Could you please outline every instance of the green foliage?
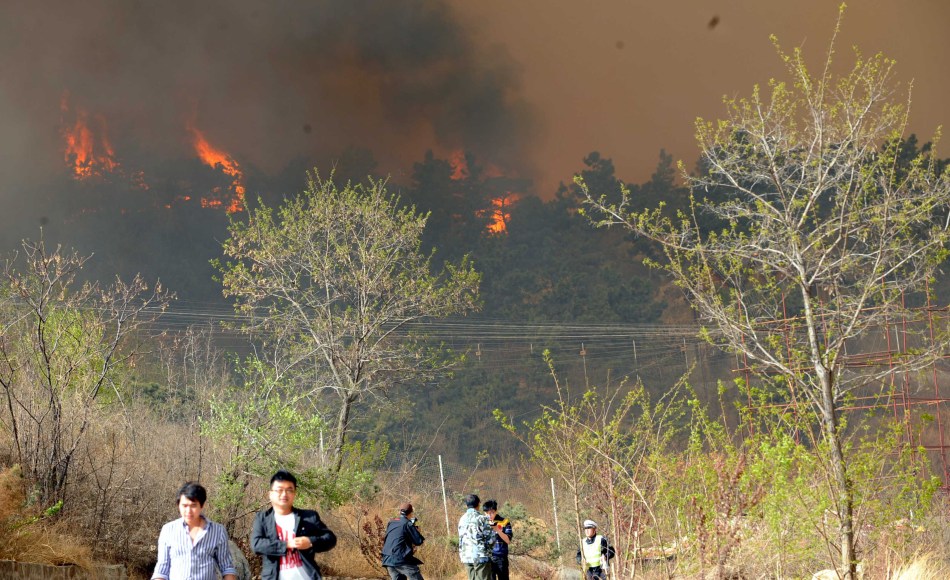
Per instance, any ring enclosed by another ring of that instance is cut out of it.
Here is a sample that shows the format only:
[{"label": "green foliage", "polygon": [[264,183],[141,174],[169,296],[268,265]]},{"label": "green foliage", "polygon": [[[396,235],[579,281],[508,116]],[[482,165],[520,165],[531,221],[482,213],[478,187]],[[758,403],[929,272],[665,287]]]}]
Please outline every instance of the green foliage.
[{"label": "green foliage", "polygon": [[[908,122],[904,103],[895,99],[894,62],[879,54],[868,58],[856,51],[852,69],[837,75],[833,41],[819,74],[811,72],[800,49],[787,53],[775,45],[791,81],[771,80],[766,91],[756,85],[748,98],[725,98],[726,118],[715,122],[697,119],[696,132],[702,156],[700,173],[681,175],[691,188],[690,205],[672,215],[661,206],[639,210],[625,188],[618,202],[611,191],[592,192],[582,178],[577,180],[599,226],[620,225],[661,245],[664,259],[656,262],[684,290],[703,322],[712,328],[704,334],[713,342],[744,357],[765,382],[781,376],[795,404],[799,398],[814,405],[813,424],[821,434],[839,525],[840,558],[849,578],[855,567],[854,475],[841,412],[851,392],[899,370],[919,368],[945,353],[950,335],[930,336],[924,313],[907,308],[904,296],[920,291],[934,276],[946,256],[950,233],[945,223],[950,204],[950,176],[930,149],[910,159],[901,139]],[[887,371],[850,366],[846,348],[897,319],[906,321],[904,334],[923,343],[892,355]]]},{"label": "green foliage", "polygon": [[278,469],[296,471],[315,455],[314,444],[319,441],[326,424],[319,415],[306,412],[301,404],[305,401],[295,389],[258,358],[248,357],[241,370],[242,384],[233,386],[210,400],[210,416],[201,419],[202,434],[210,438],[227,451],[228,462],[219,472],[217,477],[219,486],[214,507],[220,518],[230,529],[241,515],[252,509],[258,502],[256,490],[247,491],[251,482],[266,477]]},{"label": "green foliage", "polygon": [[[720,417],[714,418],[698,400],[689,400],[690,421],[688,445],[681,452],[672,449],[655,457],[650,466],[658,472],[654,508],[662,533],[647,535],[660,538],[666,554],[675,553],[681,573],[701,569],[712,575],[714,570],[738,569],[750,574],[768,573],[790,578],[826,566],[829,539],[834,537],[839,524],[835,501],[836,483],[827,466],[828,444],[814,428],[814,411],[810,406],[789,404],[781,395],[781,381],[753,387],[737,380],[740,422],[731,428]],[[872,414],[850,412],[845,446],[854,483],[854,520],[861,531],[856,538],[858,547],[873,547],[893,537],[896,524],[912,531],[925,525],[920,515],[931,511],[934,486],[939,484],[921,451],[907,443],[907,423]],[[658,548],[647,548],[649,554],[658,555]],[[720,388],[721,397],[730,394],[728,389]]]},{"label": "green foliage", "polygon": [[499,508],[499,513],[512,522],[512,528],[517,540],[510,544],[510,553],[514,555],[531,555],[536,557],[551,558],[556,550],[553,534],[545,527],[541,521],[529,514],[527,508],[521,503],[510,503],[506,502]]},{"label": "green foliage", "polygon": [[327,508],[342,505],[358,499],[371,499],[378,490],[375,483],[375,471],[385,462],[388,452],[388,444],[369,441],[347,443],[343,449],[343,469],[334,469],[329,459],[318,447],[328,429],[325,420],[310,407],[308,393],[300,391],[297,384],[276,372],[273,367],[257,358],[249,357],[244,362],[239,375],[241,382],[213,397],[209,404],[210,416],[201,419],[202,434],[210,438],[227,453],[228,461],[218,472],[216,497],[213,507],[216,516],[231,530],[242,515],[251,511],[259,504],[257,485],[279,469],[291,470],[298,479],[301,502],[314,502]]},{"label": "green foliage", "polygon": [[8,526],[10,531],[14,531],[21,527],[33,525],[42,520],[51,518],[58,514],[63,509],[63,500],[58,500],[56,503],[45,509],[40,514],[31,516],[16,522],[10,523]]},{"label": "green foliage", "polygon": [[330,446],[334,469],[340,470],[355,406],[411,381],[424,381],[440,375],[456,362],[443,351],[426,345],[424,337],[404,332],[413,321],[468,313],[478,308],[478,274],[465,258],[432,274],[432,255],[421,252],[421,238],[428,217],[400,205],[398,199],[388,193],[385,181],[369,180],[367,184],[347,185],[342,188],[313,174],[305,191],[274,209],[261,203],[249,211],[247,222],[233,221],[222,250],[231,261],[217,263],[226,296],[235,297],[237,310],[249,316],[244,329],[265,341],[280,369],[313,386],[308,390],[315,399],[322,394],[336,409],[337,417]]},{"label": "green foliage", "polygon": [[660,500],[657,493],[663,485],[666,463],[672,443],[683,428],[686,411],[681,393],[687,388],[682,381],[657,400],[652,400],[642,384],[620,384],[587,389],[578,397],[573,397],[558,381],[550,354],[544,354],[557,388],[556,406],[543,407],[542,417],[525,424],[523,432],[497,410],[495,420],[527,446],[532,460],[569,490],[572,504],[560,510],[574,520],[575,529],[580,529],[581,518],[595,517],[608,523],[601,525],[610,536],[618,554],[614,566],[620,575],[632,574],[643,531],[655,538],[662,538],[655,508]]},{"label": "green foliage", "polygon": [[303,472],[301,480],[302,488],[309,491],[320,504],[328,508],[347,504],[357,500],[371,500],[380,491],[375,481],[375,471],[385,464],[389,450],[388,444],[370,441],[348,443],[344,448],[343,468],[338,471],[311,468]]}]

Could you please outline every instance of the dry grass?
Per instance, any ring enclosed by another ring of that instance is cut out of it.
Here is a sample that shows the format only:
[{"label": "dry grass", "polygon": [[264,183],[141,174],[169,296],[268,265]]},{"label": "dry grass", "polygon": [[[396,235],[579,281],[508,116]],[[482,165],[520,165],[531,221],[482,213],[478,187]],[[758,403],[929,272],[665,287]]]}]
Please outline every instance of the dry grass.
[{"label": "dry grass", "polygon": [[68,522],[60,521],[53,522],[48,518],[44,518],[40,509],[27,505],[25,487],[18,467],[13,467],[0,472],[0,559],[56,565],[74,565],[89,570],[93,564],[91,547],[82,540],[67,531]]},{"label": "dry grass", "polygon": [[928,553],[918,557],[908,564],[900,566],[888,576],[888,580],[942,580],[950,577],[950,570],[946,562],[937,557],[933,554]]},{"label": "dry grass", "polygon": [[356,577],[384,578],[388,575],[379,563],[378,550],[373,550],[368,556],[363,554],[359,548],[361,537],[366,541],[366,522],[371,524],[378,518],[384,524],[397,515],[395,506],[405,501],[412,502],[416,516],[420,518],[419,525],[426,541],[416,554],[424,563],[422,569],[425,577],[442,578],[452,578],[461,571],[457,551],[445,535],[445,526],[440,497],[436,503],[431,497],[413,496],[401,496],[393,491],[399,487],[384,482],[380,495],[369,502],[347,505],[322,515],[338,537],[338,545],[332,551],[320,556],[319,560],[329,575]]},{"label": "dry grass", "polygon": [[[71,563],[86,567],[97,558],[121,557],[129,569],[130,578],[147,578],[154,561],[154,547],[161,524],[177,516],[173,494],[183,480],[200,478],[209,487],[209,508],[213,511],[217,496],[213,476],[221,470],[227,456],[213,445],[199,445],[196,427],[164,420],[133,408],[127,420],[108,422],[105,417],[91,429],[84,452],[79,456],[66,510],[54,518],[40,518],[41,510],[27,506],[24,482],[14,470],[0,470],[0,558],[56,564]],[[379,493],[371,500],[319,512],[339,537],[338,547],[318,558],[327,575],[355,578],[386,578],[376,556],[366,557],[359,547],[361,540],[366,544],[364,524],[379,518],[383,523],[396,515],[396,506],[407,500],[412,503],[427,541],[419,552],[425,577],[458,580],[466,578],[454,544],[454,527],[463,510],[459,500],[462,492],[475,491],[483,498],[523,505],[527,515],[515,518],[516,542],[527,537],[518,528],[535,517],[541,530],[553,532],[549,479],[532,467],[509,465],[455,471],[462,475],[449,482],[449,534],[446,530],[439,476],[407,468],[406,473],[383,473],[378,477]],[[867,571],[865,578],[904,580],[950,578],[950,504],[936,505],[930,517],[916,520],[914,526],[898,526],[863,537],[861,549]],[[750,521],[730,562],[746,577],[809,577],[814,570],[828,567],[829,554],[816,547],[811,527],[782,537],[778,546],[759,522]],[[670,562],[644,564],[637,572],[643,579],[695,576],[699,571],[694,550],[685,548]],[[549,550],[540,549],[530,554],[538,558],[512,557],[512,577],[518,580],[546,580],[554,577],[555,567],[543,559]],[[566,496],[559,503],[562,544],[568,543],[574,527]],[[791,523],[807,517],[789,508],[788,517]],[[246,539],[248,521],[234,535]],[[673,538],[678,530],[670,527],[662,538]],[[573,564],[573,551],[567,550],[565,562]],[[672,527],[672,516],[663,521]],[[139,522],[129,529],[128,521]],[[251,554],[252,564],[260,561]]]},{"label": "dry grass", "polygon": [[[370,501],[343,506],[320,514],[339,538],[337,547],[318,558],[326,575],[365,578],[387,578],[387,572],[379,565],[378,550],[368,559],[359,548],[361,537],[366,544],[366,532],[373,529],[376,518],[385,523],[397,515],[396,506],[407,501],[413,504],[419,527],[427,541],[416,554],[424,563],[421,567],[424,577],[448,580],[464,580],[467,576],[459,560],[456,544],[455,525],[465,509],[456,501],[449,501],[449,532],[447,536],[445,517],[440,489],[426,489],[412,481],[412,474],[381,474],[379,494]],[[515,580],[545,580],[553,577],[555,570],[553,565],[528,557],[516,556],[511,559],[511,577]],[[477,489],[484,500],[492,496],[504,502],[514,490],[503,483],[502,470],[484,473],[479,472],[480,477],[494,482],[491,492]],[[519,522],[514,522],[517,535]]]}]

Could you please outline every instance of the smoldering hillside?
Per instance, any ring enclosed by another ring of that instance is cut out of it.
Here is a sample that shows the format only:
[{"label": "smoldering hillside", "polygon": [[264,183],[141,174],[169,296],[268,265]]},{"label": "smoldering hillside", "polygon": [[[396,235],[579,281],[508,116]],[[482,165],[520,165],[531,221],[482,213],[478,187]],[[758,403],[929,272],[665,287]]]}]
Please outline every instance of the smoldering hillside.
[{"label": "smoldering hillside", "polygon": [[[536,118],[520,95],[517,63],[500,49],[485,51],[464,21],[441,0],[417,0],[395,3],[343,0],[322,2],[258,1],[162,2],[99,0],[78,4],[57,0],[49,2],[14,2],[5,6],[0,25],[0,118],[5,120],[0,143],[0,198],[5,209],[0,218],[0,243],[9,250],[23,237],[37,237],[43,225],[45,238],[96,253],[102,271],[128,270],[131,264],[159,274],[182,259],[182,240],[191,240],[202,261],[218,242],[227,217],[198,203],[211,190],[230,187],[230,177],[195,158],[195,130],[240,165],[248,196],[294,193],[311,167],[389,174],[398,182],[430,148],[443,156],[463,149],[507,173],[530,177],[532,170],[525,153],[536,132]],[[75,172],[81,157],[66,144],[82,122],[90,151],[89,176]]]}]

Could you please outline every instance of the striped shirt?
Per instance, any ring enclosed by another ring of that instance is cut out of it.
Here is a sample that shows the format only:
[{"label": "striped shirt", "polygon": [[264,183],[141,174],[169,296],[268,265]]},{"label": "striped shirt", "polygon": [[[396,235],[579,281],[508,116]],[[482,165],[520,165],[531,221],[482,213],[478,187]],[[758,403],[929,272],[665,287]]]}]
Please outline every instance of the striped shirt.
[{"label": "striped shirt", "polygon": [[152,579],[177,580],[214,580],[218,578],[216,571],[220,570],[222,576],[228,574],[236,574],[229,549],[227,532],[224,527],[201,516],[205,524],[193,543],[189,533],[189,527],[182,517],[164,525],[159,535],[157,561]]}]

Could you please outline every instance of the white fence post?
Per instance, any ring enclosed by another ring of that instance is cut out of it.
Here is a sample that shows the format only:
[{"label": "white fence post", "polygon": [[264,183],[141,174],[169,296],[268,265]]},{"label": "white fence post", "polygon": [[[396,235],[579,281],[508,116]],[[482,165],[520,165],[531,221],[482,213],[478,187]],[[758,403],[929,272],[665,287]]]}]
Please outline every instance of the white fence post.
[{"label": "white fence post", "polygon": [[442,489],[443,503],[445,518],[446,531],[447,537],[451,535],[448,512],[447,509],[447,501],[446,496],[445,481],[443,469],[442,456],[438,455],[441,489]]},{"label": "white fence post", "polygon": [[552,502],[557,546],[559,557],[559,561],[563,563],[563,554],[561,554],[561,546],[558,519],[558,514],[555,490],[554,479],[553,476],[550,480],[551,484]]}]

